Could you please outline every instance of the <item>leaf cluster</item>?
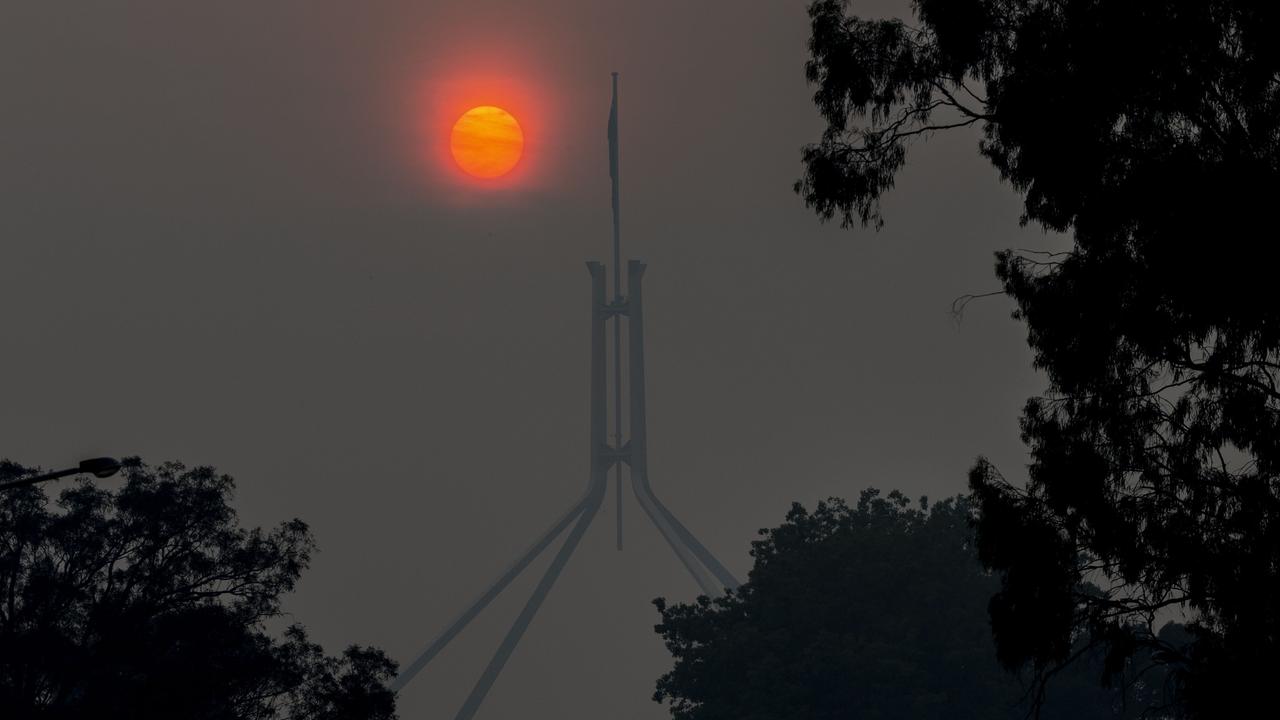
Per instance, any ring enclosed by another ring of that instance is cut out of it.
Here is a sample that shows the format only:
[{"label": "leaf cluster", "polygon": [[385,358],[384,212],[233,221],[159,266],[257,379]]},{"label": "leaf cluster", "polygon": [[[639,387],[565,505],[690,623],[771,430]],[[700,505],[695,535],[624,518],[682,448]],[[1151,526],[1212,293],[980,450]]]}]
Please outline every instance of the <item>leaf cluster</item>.
[{"label": "leaf cluster", "polygon": [[[266,623],[281,616],[281,597],[293,589],[316,547],[308,527],[296,519],[268,531],[241,528],[230,501],[234,481],[208,467],[188,468],[174,462],[151,468],[134,459],[126,463],[124,485],[109,491],[86,481],[63,491],[53,508],[38,485],[0,494],[0,706],[22,717],[55,719],[101,715],[109,717],[314,720],[394,717],[393,698],[385,686],[396,666],[378,651],[352,646],[339,658],[329,657],[295,624],[278,640],[268,634]],[[0,461],[0,478],[25,476],[26,468]]]}]

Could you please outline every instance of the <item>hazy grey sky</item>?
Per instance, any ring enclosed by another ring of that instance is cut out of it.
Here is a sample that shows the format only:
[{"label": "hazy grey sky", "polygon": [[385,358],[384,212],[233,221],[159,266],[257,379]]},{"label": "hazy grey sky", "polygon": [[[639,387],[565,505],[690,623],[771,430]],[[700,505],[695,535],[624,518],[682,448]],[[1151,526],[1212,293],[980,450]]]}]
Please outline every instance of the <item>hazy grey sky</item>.
[{"label": "hazy grey sky", "polygon": [[[579,494],[587,478],[588,277],[583,260],[608,258],[610,223],[605,127],[611,70],[620,71],[624,250],[646,262],[650,461],[654,489],[730,568],[745,576],[756,529],[778,524],[791,502],[854,495],[869,485],[943,497],[963,490],[966,468],[982,452],[1015,478],[1026,460],[1015,422],[1022,402],[1041,385],[1005,298],[975,304],[958,327],[946,312],[955,296],[995,289],[992,251],[1006,246],[1053,247],[1061,241],[1018,226],[1019,200],[975,152],[976,134],[940,137],[918,146],[886,205],[882,233],[822,226],[789,189],[800,172],[799,149],[822,129],[803,77],[807,34],[806,2],[560,0],[350,1],[9,0],[0,7],[0,319],[4,332],[0,456],[53,468],[96,453],[214,465],[238,478],[242,519],[260,525],[298,516],[312,524],[323,548],[288,609],[333,651],[350,642],[379,645],[403,663]],[[692,598],[694,585],[628,496],[626,552],[614,552],[612,514],[601,514],[478,717],[663,718],[648,696],[669,659],[654,633],[653,597]],[[461,182],[437,159],[442,121],[482,87],[526,122],[529,154],[520,182],[489,192]],[[402,718],[450,718],[531,587],[522,582],[400,696]],[[856,3],[865,14],[904,14],[903,1]]]}]

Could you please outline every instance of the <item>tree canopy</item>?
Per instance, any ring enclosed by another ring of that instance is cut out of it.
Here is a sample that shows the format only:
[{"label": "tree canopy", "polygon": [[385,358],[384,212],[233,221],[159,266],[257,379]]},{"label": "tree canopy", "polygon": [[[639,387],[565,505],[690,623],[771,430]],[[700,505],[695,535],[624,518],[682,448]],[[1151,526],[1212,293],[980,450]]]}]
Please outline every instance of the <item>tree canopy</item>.
[{"label": "tree canopy", "polygon": [[[838,499],[819,504],[812,513],[795,504],[781,526],[765,531],[753,545],[754,566],[746,583],[725,597],[675,605],[656,600],[663,621],[657,628],[675,659],[674,668],[659,680],[655,700],[669,702],[675,720],[832,720],[850,718],[1022,719],[1028,710],[1027,688],[999,667],[985,609],[999,582],[981,567],[973,541],[971,504],[963,497],[914,506],[897,491],[883,498],[868,489],[853,508]],[[1063,718],[1132,717],[1153,704],[1161,689],[1153,678],[1129,688],[1127,696],[1097,687],[1097,663],[1070,671],[1052,687],[1045,717]]]},{"label": "tree canopy", "polygon": [[[395,664],[375,649],[351,646],[339,657],[326,656],[299,625],[289,626],[280,639],[270,636],[266,624],[281,615],[281,596],[293,589],[316,548],[306,524],[294,519],[272,530],[242,529],[229,502],[234,481],[208,467],[188,468],[174,462],[153,468],[134,460],[127,463],[123,487],[113,491],[87,482],[63,490],[53,508],[39,486],[0,492],[0,704],[7,716],[48,719],[95,717],[196,718],[211,720],[370,720],[395,718],[393,694],[384,685],[395,673]],[[25,476],[27,469],[0,460],[0,481]]]},{"label": "tree canopy", "polygon": [[[879,205],[916,138],[962,125],[981,128],[979,150],[1024,199],[1024,221],[1072,234],[1073,247],[1064,253],[1000,252],[995,267],[1050,387],[1025,405],[1021,429],[1033,455],[1026,484],[1008,482],[985,460],[969,476],[980,509],[979,538],[983,560],[1003,578],[990,610],[1001,658],[1010,668],[1030,664],[1043,675],[1070,658],[1078,636],[1110,652],[1113,668],[1140,650],[1175,672],[1186,709],[1195,716],[1220,716],[1260,701],[1280,648],[1280,307],[1274,296],[1270,209],[1280,188],[1280,3],[1247,1],[915,0],[915,22],[852,17],[841,0],[817,0],[810,5],[812,58],[806,69],[827,127],[820,142],[803,150],[806,172],[795,188],[818,214],[850,225],[883,223]],[[1173,609],[1190,617],[1190,643],[1172,642],[1155,631],[1159,617]]]}]

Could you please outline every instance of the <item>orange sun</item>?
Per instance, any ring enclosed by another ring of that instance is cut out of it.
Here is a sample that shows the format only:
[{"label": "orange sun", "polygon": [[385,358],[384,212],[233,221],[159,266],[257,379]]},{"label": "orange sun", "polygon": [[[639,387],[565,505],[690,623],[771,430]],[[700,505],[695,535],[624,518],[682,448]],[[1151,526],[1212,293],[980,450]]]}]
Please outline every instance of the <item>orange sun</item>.
[{"label": "orange sun", "polygon": [[512,170],[521,158],[524,144],[523,132],[515,118],[505,110],[494,106],[479,106],[469,110],[460,117],[453,126],[450,142],[451,152],[459,167],[468,174],[478,178],[489,179],[500,177]]}]

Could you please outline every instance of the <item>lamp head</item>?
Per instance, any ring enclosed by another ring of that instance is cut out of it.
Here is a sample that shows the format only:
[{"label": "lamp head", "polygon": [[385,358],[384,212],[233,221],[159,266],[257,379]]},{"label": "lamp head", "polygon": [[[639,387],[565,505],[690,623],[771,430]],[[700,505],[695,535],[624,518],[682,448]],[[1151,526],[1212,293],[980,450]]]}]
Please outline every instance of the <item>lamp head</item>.
[{"label": "lamp head", "polygon": [[106,478],[116,474],[120,470],[121,466],[120,462],[114,458],[106,457],[94,458],[84,460],[79,463],[79,471],[85,473],[90,473],[99,478]]}]

